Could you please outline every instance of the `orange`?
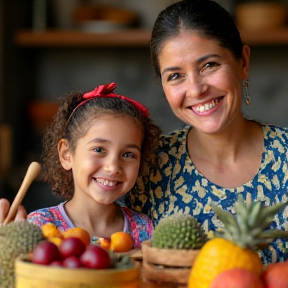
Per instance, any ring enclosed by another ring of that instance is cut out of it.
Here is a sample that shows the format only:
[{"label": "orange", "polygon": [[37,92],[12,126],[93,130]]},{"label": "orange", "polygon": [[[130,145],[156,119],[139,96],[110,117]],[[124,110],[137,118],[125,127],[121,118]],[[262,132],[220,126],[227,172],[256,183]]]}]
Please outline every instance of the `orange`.
[{"label": "orange", "polygon": [[109,250],[111,245],[111,239],[109,238],[99,238],[98,240],[98,244],[103,248]]},{"label": "orange", "polygon": [[134,241],[131,235],[125,232],[120,231],[122,232],[117,232],[111,235],[111,241],[110,250],[112,250],[114,252],[125,252],[129,251],[133,248],[134,244]]},{"label": "orange", "polygon": [[69,228],[69,229],[63,232],[62,233],[62,234],[64,238],[73,237],[79,238],[86,246],[90,243],[90,237],[89,233],[85,229],[78,227],[72,227],[74,228]]},{"label": "orange", "polygon": [[64,238],[58,237],[48,237],[48,241],[49,241],[57,245],[58,246],[62,243],[63,239]]},{"label": "orange", "polygon": [[45,224],[40,228],[42,228],[42,232],[44,236],[44,237],[48,238],[53,237],[62,237],[61,233],[57,228],[55,224],[51,223],[47,223]]}]

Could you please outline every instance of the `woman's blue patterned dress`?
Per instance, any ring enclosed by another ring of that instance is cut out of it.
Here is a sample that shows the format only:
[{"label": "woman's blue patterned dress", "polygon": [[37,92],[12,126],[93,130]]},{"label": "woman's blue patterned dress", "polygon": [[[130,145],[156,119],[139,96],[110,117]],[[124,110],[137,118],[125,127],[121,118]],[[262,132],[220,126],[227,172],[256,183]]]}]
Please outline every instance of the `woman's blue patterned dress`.
[{"label": "woman's blue patterned dress", "polygon": [[[288,175],[287,171],[288,157],[288,128],[282,128],[270,125],[262,125],[264,144],[260,169],[253,179],[241,186],[231,189],[227,189],[212,183],[199,172],[189,157],[186,146],[188,130],[192,128],[188,126],[180,130],[177,130],[168,135],[162,137],[158,153],[158,167],[150,169],[147,175],[138,178],[137,182],[134,188],[126,199],[126,202],[132,209],[146,213],[152,217],[155,226],[161,218],[167,215],[171,215],[177,212],[181,212],[193,215],[202,225],[209,237],[213,236],[214,231],[223,227],[222,222],[215,216],[211,206],[212,203],[230,212],[234,213],[235,204],[239,194],[242,194],[245,201],[260,201],[265,205],[270,205],[288,200],[287,194],[288,188]],[[277,239],[272,246],[260,252],[264,264],[268,263],[272,261],[272,254],[277,253],[277,261],[282,261],[287,259],[287,254],[288,242]],[[282,212],[278,213],[273,222],[271,228],[277,228],[288,231],[288,206]]]}]

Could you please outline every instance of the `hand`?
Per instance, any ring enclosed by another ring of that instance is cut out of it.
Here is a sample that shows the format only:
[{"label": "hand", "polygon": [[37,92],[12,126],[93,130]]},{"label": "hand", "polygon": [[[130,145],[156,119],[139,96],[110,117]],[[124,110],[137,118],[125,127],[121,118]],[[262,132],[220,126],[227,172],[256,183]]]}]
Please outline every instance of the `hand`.
[{"label": "hand", "polygon": [[[2,224],[8,213],[10,206],[10,204],[8,200],[4,198],[3,198],[1,199],[0,200],[0,224]],[[26,210],[23,205],[20,205],[18,208],[14,221],[18,221],[25,220],[27,216],[27,214]]]}]

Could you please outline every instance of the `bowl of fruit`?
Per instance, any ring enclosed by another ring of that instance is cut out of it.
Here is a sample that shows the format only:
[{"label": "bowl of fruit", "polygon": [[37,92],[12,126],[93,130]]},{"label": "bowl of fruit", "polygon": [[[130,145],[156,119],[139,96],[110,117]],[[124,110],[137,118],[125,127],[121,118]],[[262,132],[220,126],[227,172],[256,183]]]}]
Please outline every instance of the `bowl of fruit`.
[{"label": "bowl of fruit", "polygon": [[[110,249],[106,249],[97,243],[90,242],[88,237],[86,231],[78,227],[56,235],[59,231],[55,230],[55,235],[51,235],[54,228],[51,224],[49,228],[43,227],[42,233],[45,235],[42,239],[38,238],[37,245],[28,253],[22,253],[15,259],[15,288],[33,288],[35,287],[56,288],[60,287],[91,288],[99,287],[104,288],[115,288],[138,287],[139,281],[139,265],[133,261],[126,255],[122,253],[117,253]],[[46,230],[49,230],[48,235]]]},{"label": "bowl of fruit", "polygon": [[111,288],[138,287],[139,281],[139,269],[138,265],[134,263],[126,256],[119,256],[113,252],[109,252],[98,245],[90,244],[85,247],[79,242],[77,238],[66,238],[59,247],[55,244],[47,240],[43,240],[37,245],[32,254],[24,255],[19,256],[15,263],[15,274],[16,288],[24,288],[45,287],[49,288],[66,287],[93,288],[97,287],[106,288]]}]

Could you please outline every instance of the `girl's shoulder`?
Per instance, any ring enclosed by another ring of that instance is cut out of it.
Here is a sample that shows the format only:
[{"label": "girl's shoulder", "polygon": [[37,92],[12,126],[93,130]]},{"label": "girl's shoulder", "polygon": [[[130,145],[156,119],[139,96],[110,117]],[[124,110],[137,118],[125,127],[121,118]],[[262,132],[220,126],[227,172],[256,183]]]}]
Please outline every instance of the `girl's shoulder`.
[{"label": "girl's shoulder", "polygon": [[54,223],[57,227],[62,225],[58,224],[63,222],[63,217],[61,212],[60,209],[61,204],[58,204],[60,205],[50,207],[42,208],[39,209],[32,212],[27,215],[27,221],[32,222],[40,227],[47,223]]},{"label": "girl's shoulder", "polygon": [[130,221],[128,222],[135,221],[141,223],[143,223],[152,222],[151,218],[147,215],[143,213],[137,212],[125,206],[122,205],[120,206],[122,211],[125,216]]},{"label": "girl's shoulder", "polygon": [[27,216],[27,219],[30,219],[36,217],[41,217],[54,218],[58,211],[59,211],[59,207],[57,206],[53,206],[51,207],[41,208],[29,213]]},{"label": "girl's shoulder", "polygon": [[153,229],[153,223],[151,218],[147,215],[143,213],[136,212],[132,210],[125,206],[121,206],[121,209],[127,222],[127,231],[132,237],[134,241],[134,248],[140,248],[142,242],[147,240],[151,238]]}]

